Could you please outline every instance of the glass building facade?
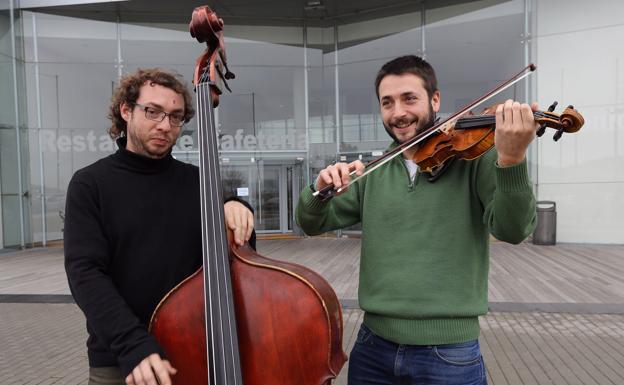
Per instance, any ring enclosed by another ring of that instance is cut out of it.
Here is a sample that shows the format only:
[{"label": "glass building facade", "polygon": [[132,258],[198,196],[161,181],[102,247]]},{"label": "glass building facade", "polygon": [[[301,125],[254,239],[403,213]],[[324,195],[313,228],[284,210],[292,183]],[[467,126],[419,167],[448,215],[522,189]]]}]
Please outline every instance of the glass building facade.
[{"label": "glass building facade", "polygon": [[[431,9],[428,2],[400,3],[393,12],[392,2],[377,2],[386,8],[367,7],[365,2],[297,2],[303,9],[303,17],[260,21],[224,16],[226,48],[231,71],[237,75],[230,83],[233,92],[222,95],[217,117],[220,135],[223,185],[226,192],[247,199],[256,209],[256,226],[260,233],[297,233],[293,210],[300,190],[314,179],[318,171],[334,161],[369,160],[381,154],[391,142],[381,122],[373,82],[382,64],[402,54],[423,55],[436,69],[442,94],[441,117],[448,115],[529,64],[533,52],[527,40],[533,15],[527,1],[450,1]],[[3,0],[0,7],[0,148],[1,234],[0,247],[22,246],[62,239],[65,194],[70,177],[77,170],[116,150],[106,131],[110,123],[106,116],[111,94],[120,76],[145,67],[159,67],[181,73],[190,84],[195,61],[204,48],[187,33],[187,22],[168,20],[168,13],[144,1],[145,17],[136,18],[122,7],[111,21],[67,4],[63,7],[26,7],[27,1]],[[197,124],[193,120],[185,128],[174,150],[175,158],[197,164]],[[531,95],[533,80],[526,80],[496,98],[525,100]],[[192,8],[178,7],[177,19],[190,18]],[[329,16],[332,7],[347,7],[348,3],[353,7]]]}]

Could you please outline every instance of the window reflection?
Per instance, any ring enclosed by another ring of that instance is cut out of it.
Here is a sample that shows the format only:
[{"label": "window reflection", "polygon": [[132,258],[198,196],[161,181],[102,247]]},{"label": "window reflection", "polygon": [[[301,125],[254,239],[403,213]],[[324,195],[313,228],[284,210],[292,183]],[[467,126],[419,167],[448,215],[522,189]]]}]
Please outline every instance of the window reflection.
[{"label": "window reflection", "polygon": [[[388,146],[390,140],[381,122],[373,83],[376,73],[383,63],[403,54],[424,54],[437,70],[443,97],[441,115],[445,116],[520,68],[524,62],[524,48],[520,41],[525,14],[522,0],[503,2],[471,3],[422,11],[412,9],[400,15],[359,20],[346,20],[301,26],[261,26],[227,25],[226,36],[228,61],[237,78],[231,81],[232,93],[224,93],[216,115],[220,138],[224,186],[228,194],[241,194],[256,207],[259,232],[292,230],[292,205],[301,186],[311,183],[319,171],[335,160],[370,159]],[[48,234],[62,238],[61,206],[69,178],[75,170],[113,151],[106,139],[106,107],[119,72],[130,73],[141,67],[158,67],[177,71],[190,83],[196,57],[201,54],[202,46],[188,36],[186,25],[145,24],[139,25],[114,23],[42,14],[37,13],[38,25],[40,98],[44,127],[36,131],[37,114],[34,75],[31,13],[24,12],[24,44],[30,151],[30,166],[32,192],[39,182],[38,154],[43,153],[47,208],[46,214],[33,203],[33,216],[48,216]],[[180,160],[197,163],[197,123],[195,119],[185,126],[174,155]],[[522,98],[523,85],[500,97]],[[41,232],[37,221],[33,221],[33,233]],[[482,40],[486,32],[497,39]],[[36,144],[40,136],[44,139],[41,148]],[[121,57],[118,61],[118,38]]]}]

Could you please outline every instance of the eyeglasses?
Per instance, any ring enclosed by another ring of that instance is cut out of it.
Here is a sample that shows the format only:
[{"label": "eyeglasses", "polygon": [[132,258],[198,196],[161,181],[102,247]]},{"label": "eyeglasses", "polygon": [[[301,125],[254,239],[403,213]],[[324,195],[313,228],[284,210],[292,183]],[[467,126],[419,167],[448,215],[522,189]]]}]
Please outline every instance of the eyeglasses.
[{"label": "eyeglasses", "polygon": [[150,120],[158,122],[162,122],[168,116],[170,125],[174,127],[182,127],[186,122],[183,114],[175,113],[167,113],[158,109],[148,106],[143,105],[138,103],[133,104],[141,109],[145,112],[145,117]]}]

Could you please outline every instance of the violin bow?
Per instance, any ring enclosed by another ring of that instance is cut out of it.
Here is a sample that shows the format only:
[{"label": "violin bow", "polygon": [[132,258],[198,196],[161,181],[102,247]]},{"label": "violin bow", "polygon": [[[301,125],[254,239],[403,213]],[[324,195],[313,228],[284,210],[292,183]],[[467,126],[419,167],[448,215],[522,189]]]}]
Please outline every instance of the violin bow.
[{"label": "violin bow", "polygon": [[[401,144],[382,156],[366,164],[366,171],[361,175],[351,180],[348,184],[337,189],[331,184],[313,193],[313,196],[317,196],[324,201],[329,199],[347,188],[360,179],[377,169],[408,149],[423,141],[434,134],[441,131],[449,131],[460,117],[467,112],[505,90],[533,73],[537,68],[534,64],[530,64],[510,78],[502,82],[491,90],[463,107],[455,113],[416,136],[410,140]],[[355,175],[355,169],[348,174],[351,176]]]}]

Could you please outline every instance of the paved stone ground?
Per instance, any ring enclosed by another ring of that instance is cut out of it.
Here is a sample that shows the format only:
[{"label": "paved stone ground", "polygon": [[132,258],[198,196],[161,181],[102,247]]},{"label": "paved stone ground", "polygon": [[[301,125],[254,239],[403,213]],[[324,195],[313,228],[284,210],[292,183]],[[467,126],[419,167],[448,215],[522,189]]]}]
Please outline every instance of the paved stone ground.
[{"label": "paved stone ground", "polygon": [[88,368],[85,343],[87,335],[83,315],[75,304],[35,304],[1,303],[0,311],[0,385],[34,384],[86,384]]},{"label": "paved stone ground", "polygon": [[[624,385],[624,245],[558,245],[554,247],[539,247],[526,243],[517,246],[495,243],[491,247],[492,263],[490,277],[490,314],[481,318],[482,334],[480,340],[488,371],[488,380],[491,385],[543,385]],[[76,305],[72,303],[63,270],[61,247],[13,252],[3,251],[0,255],[0,385],[35,384],[86,384],[88,370],[85,345],[86,334],[84,317]],[[350,239],[309,239],[259,242],[260,250],[265,255],[303,264],[319,272],[332,284],[344,306],[344,348],[347,353],[351,350],[362,316],[356,302],[359,241]],[[333,385],[346,385],[347,364]]]},{"label": "paved stone ground", "polygon": [[[481,319],[482,333],[480,340],[488,371],[488,382],[494,385],[548,384],[563,385],[624,385],[624,315],[549,313],[515,313],[492,312]],[[86,384],[88,369],[85,344],[86,334],[83,315],[75,304],[46,304],[0,303],[0,385],[33,384]],[[345,329],[344,348],[347,353],[351,350],[363,313],[356,309],[344,310]],[[346,385],[347,364],[334,384]]]}]

